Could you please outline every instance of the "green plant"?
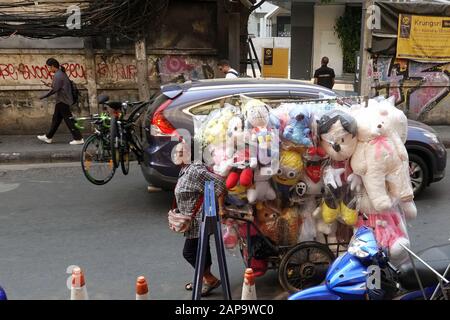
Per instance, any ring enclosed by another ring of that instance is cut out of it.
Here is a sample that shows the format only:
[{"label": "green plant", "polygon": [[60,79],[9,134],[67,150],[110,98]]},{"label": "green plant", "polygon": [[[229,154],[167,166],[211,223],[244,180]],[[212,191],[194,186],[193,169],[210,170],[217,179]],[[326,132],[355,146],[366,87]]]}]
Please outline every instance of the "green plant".
[{"label": "green plant", "polygon": [[344,14],[337,19],[334,28],[335,33],[339,39],[341,46],[343,54],[343,71],[346,73],[354,73],[356,69],[356,60],[355,53],[359,51],[360,47],[361,21],[361,8],[359,7],[346,6]]}]

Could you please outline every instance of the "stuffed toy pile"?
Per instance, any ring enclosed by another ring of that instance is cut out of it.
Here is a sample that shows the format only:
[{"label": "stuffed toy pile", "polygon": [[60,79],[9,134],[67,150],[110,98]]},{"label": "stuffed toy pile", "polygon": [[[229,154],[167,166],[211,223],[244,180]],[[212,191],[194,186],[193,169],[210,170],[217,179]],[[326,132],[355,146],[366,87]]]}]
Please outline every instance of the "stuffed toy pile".
[{"label": "stuffed toy pile", "polygon": [[[408,155],[404,145],[407,131],[407,120],[404,114],[394,106],[393,100],[378,97],[363,104],[344,105],[336,99],[286,103],[271,107],[259,100],[241,96],[239,105],[225,104],[197,122],[195,139],[202,144],[204,161],[214,172],[224,178],[228,192],[225,210],[230,213],[244,213],[245,218],[254,221],[257,228],[249,228],[253,243],[263,243],[260,238],[264,237],[276,245],[291,246],[303,241],[318,241],[331,245],[349,241],[354,229],[362,224],[374,228],[379,244],[389,249],[392,261],[404,259],[405,252],[400,244],[409,245],[405,219],[413,219],[417,215],[409,174]],[[243,222],[227,218],[225,223],[224,242],[228,249],[236,247],[239,241],[246,238],[248,230]],[[255,251],[251,267],[255,269],[257,275],[262,275],[268,267],[265,258],[273,254],[262,245]]]}]

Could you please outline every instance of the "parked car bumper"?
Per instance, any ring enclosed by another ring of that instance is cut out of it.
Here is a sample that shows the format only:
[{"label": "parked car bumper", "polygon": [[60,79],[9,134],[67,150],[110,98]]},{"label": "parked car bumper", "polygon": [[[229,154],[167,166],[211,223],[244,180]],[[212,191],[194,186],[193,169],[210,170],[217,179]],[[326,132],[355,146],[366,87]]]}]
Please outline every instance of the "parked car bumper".
[{"label": "parked car bumper", "polygon": [[442,180],[445,176],[445,171],[447,159],[447,151],[444,146],[443,144],[438,144],[434,146],[436,157],[436,166],[432,176],[431,182],[436,182]]},{"label": "parked car bumper", "polygon": [[142,163],[141,168],[141,170],[145,178],[149,184],[168,190],[173,190],[175,187],[177,181],[177,177],[172,177],[161,174],[159,171],[145,163]]}]

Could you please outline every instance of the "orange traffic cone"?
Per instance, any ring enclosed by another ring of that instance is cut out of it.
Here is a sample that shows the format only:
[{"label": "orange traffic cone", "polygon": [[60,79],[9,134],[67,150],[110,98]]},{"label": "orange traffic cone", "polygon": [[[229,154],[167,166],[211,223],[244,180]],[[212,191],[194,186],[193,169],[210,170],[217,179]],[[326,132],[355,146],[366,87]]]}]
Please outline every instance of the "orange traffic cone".
[{"label": "orange traffic cone", "polygon": [[242,291],[242,295],[241,300],[257,300],[256,294],[255,283],[255,279],[254,275],[253,270],[252,268],[247,268],[244,275],[244,281]]},{"label": "orange traffic cone", "polygon": [[80,267],[75,267],[72,272],[72,276],[71,295],[71,300],[88,300],[88,296],[86,288],[84,275]]},{"label": "orange traffic cone", "polygon": [[140,276],[137,278],[136,287],[136,300],[148,300],[148,294],[149,290],[148,289],[148,285],[146,280],[144,276]]}]

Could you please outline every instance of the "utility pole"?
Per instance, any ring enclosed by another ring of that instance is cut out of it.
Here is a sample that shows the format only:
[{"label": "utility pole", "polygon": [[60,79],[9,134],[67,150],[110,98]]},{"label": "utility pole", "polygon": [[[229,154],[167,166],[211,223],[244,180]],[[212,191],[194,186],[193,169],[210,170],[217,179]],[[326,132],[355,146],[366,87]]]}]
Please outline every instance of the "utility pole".
[{"label": "utility pole", "polygon": [[360,82],[359,94],[362,96],[369,96],[371,91],[371,83],[372,79],[369,76],[368,68],[370,67],[370,60],[371,58],[368,49],[370,49],[372,45],[372,36],[371,32],[373,28],[374,23],[373,22],[374,16],[372,10],[374,4],[374,0],[365,0],[363,3],[362,13],[361,30],[360,58],[360,72],[359,76]]},{"label": "utility pole", "polygon": [[88,97],[89,111],[91,115],[95,112],[101,113],[98,107],[97,89],[96,74],[96,69],[95,56],[93,48],[92,37],[84,37],[84,44],[86,67],[86,73],[87,83],[86,87],[88,92]]},{"label": "utility pole", "polygon": [[137,80],[139,95],[139,99],[142,101],[146,101],[150,99],[150,89],[148,71],[148,62],[146,50],[146,41],[144,35],[139,35],[139,36],[135,43],[135,50],[137,69]]}]

